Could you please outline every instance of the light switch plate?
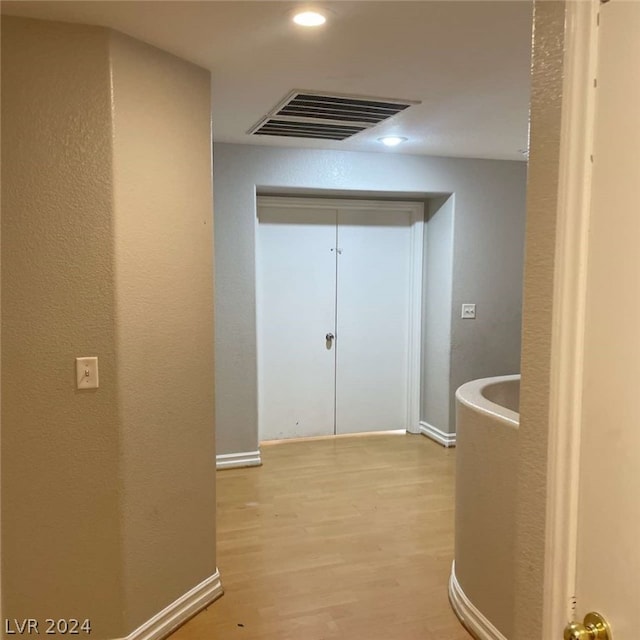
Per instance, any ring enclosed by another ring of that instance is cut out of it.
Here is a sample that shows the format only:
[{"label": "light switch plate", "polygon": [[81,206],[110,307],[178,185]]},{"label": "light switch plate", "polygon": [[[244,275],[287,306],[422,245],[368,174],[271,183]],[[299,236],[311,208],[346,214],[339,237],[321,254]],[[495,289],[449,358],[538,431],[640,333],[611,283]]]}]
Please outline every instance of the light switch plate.
[{"label": "light switch plate", "polygon": [[476,319],[476,305],[474,304],[466,303],[462,305],[461,318],[466,319]]},{"label": "light switch plate", "polygon": [[78,357],[76,359],[77,389],[91,389],[98,388],[99,384],[98,373],[98,357]]}]

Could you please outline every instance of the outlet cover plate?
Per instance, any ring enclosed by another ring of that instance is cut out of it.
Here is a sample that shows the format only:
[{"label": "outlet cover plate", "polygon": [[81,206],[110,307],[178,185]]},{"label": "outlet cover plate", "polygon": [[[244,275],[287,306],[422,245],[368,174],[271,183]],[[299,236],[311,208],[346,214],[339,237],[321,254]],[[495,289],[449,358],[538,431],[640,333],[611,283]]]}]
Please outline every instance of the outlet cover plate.
[{"label": "outlet cover plate", "polygon": [[469,303],[462,304],[461,317],[463,319],[476,319],[476,305]]}]

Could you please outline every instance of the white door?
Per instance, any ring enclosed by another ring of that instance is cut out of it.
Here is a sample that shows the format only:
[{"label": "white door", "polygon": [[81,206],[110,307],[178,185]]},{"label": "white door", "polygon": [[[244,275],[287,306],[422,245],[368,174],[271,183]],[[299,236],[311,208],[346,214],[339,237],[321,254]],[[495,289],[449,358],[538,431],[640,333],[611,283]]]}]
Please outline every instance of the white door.
[{"label": "white door", "polygon": [[583,420],[581,446],[577,567],[577,617],[581,619],[586,611],[597,610],[610,620],[615,640],[636,640],[638,636],[637,616],[640,605],[640,421],[638,409],[640,380],[640,2],[614,1],[600,5],[600,15],[593,175],[585,337]]},{"label": "white door", "polygon": [[[259,432],[262,440],[408,428],[418,416],[409,415],[408,406],[418,405],[418,394],[409,389],[410,369],[420,361],[409,354],[410,333],[420,321],[411,316],[412,297],[417,291],[412,272],[421,270],[421,252],[416,252],[416,237],[422,242],[422,211],[415,205],[384,203],[359,204],[308,200],[264,197],[258,200],[257,265]],[[325,340],[330,333],[335,339]]]},{"label": "white door", "polygon": [[257,260],[258,370],[259,423],[261,440],[334,434],[335,386],[335,348],[325,340],[326,333],[335,333],[336,211],[311,206],[286,208],[261,204],[258,210]]},{"label": "white door", "polygon": [[387,209],[338,210],[338,261],[336,401],[336,433],[346,433],[400,429],[407,427],[408,357],[411,266],[411,211]]}]

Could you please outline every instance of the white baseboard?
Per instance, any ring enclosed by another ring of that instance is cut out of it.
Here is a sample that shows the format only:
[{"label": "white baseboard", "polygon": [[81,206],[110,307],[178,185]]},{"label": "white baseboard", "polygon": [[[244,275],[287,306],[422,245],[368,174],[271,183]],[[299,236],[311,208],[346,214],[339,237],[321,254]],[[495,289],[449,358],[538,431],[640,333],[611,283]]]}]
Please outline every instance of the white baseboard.
[{"label": "white baseboard", "polygon": [[456,433],[447,433],[432,425],[424,421],[420,421],[419,428],[420,433],[439,443],[445,447],[452,447],[456,445]]},{"label": "white baseboard", "polygon": [[220,578],[220,574],[217,569],[214,574],[180,597],[128,635],[124,640],[159,640],[167,637],[180,626],[223,594],[223,589]]},{"label": "white baseboard", "polygon": [[455,562],[453,562],[451,572],[449,584],[449,599],[454,612],[463,624],[472,634],[478,640],[506,640],[505,636],[478,610],[468,598],[462,589],[457,579],[455,572]]},{"label": "white baseboard", "polygon": [[241,467],[259,466],[262,464],[260,450],[255,451],[234,453],[230,454],[221,454],[216,456],[216,468],[221,469]]}]

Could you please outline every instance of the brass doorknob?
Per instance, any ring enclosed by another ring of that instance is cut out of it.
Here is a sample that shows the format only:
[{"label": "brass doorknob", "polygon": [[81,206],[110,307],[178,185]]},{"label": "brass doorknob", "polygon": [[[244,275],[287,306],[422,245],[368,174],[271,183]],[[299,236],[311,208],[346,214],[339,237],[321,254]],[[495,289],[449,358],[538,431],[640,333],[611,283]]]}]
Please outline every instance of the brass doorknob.
[{"label": "brass doorknob", "polygon": [[565,627],[564,634],[564,640],[612,640],[611,630],[603,616],[596,612],[589,612],[584,619],[584,623],[575,622],[571,622]]}]

